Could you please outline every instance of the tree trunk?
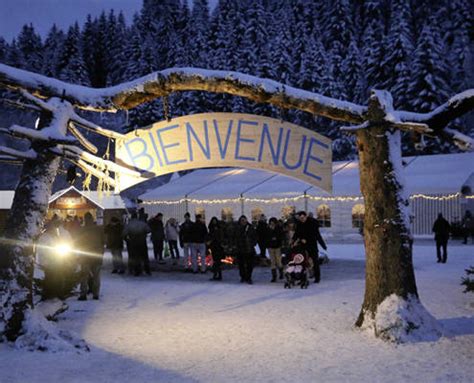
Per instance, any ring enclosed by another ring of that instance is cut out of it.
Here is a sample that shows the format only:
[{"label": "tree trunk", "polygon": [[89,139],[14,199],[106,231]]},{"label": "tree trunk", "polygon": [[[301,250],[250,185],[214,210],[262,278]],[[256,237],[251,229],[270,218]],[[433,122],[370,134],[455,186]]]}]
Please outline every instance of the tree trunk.
[{"label": "tree trunk", "polygon": [[11,341],[16,339],[20,334],[25,311],[32,306],[32,279],[34,263],[33,248],[33,242],[40,233],[48,207],[48,203],[51,192],[52,185],[59,168],[60,158],[49,153],[46,149],[32,145],[38,154],[38,158],[33,160],[25,160],[19,182],[15,192],[13,204],[8,217],[2,243],[0,249],[0,340],[2,335]]},{"label": "tree trunk", "polygon": [[419,301],[412,260],[412,239],[409,226],[409,202],[404,192],[400,137],[400,130],[392,131],[387,124],[380,123],[357,132],[361,191],[364,197],[365,206],[364,236],[366,256],[366,282],[364,302],[356,326],[372,329],[378,337],[397,342],[408,341],[418,336],[415,330],[423,325],[425,331],[435,336],[440,332],[434,319],[423,307]]}]

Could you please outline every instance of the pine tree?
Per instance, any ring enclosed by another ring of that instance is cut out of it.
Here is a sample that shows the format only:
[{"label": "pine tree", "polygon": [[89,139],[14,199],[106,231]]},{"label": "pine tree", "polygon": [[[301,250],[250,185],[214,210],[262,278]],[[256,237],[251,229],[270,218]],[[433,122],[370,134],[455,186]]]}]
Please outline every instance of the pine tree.
[{"label": "pine tree", "polygon": [[41,73],[47,76],[57,78],[59,75],[58,69],[58,65],[62,51],[65,38],[63,31],[58,29],[55,23],[48,34],[44,44],[43,53],[43,60],[41,68]]},{"label": "pine tree", "polygon": [[[470,48],[472,40],[474,40],[474,23],[472,7],[472,2],[468,0],[454,0],[449,2],[452,21],[448,37],[448,42],[450,45],[450,53],[451,81],[453,90],[458,92],[467,89],[473,85],[471,81],[469,84],[468,65],[467,61],[472,54]],[[472,38],[468,37],[471,32]]]},{"label": "pine tree", "polygon": [[18,36],[17,45],[20,52],[22,56],[23,62],[23,68],[30,71],[37,72],[41,71],[42,61],[42,44],[40,36],[36,33],[32,24],[24,25],[21,31]]},{"label": "pine tree", "polygon": [[343,73],[345,74],[344,81],[346,91],[347,99],[357,103],[361,103],[364,101],[365,79],[362,70],[360,51],[354,39],[351,43],[346,57],[343,62]]},{"label": "pine tree", "polygon": [[95,83],[95,60],[96,40],[97,20],[95,21],[93,20],[91,15],[89,14],[84,25],[81,36],[81,43],[82,55],[90,83],[93,84]]},{"label": "pine tree", "polygon": [[128,38],[127,30],[124,16],[121,11],[116,19],[115,14],[111,11],[108,18],[108,34],[107,38],[108,52],[108,57],[107,85],[114,85],[119,83],[123,80],[126,67],[126,63],[128,59],[126,55],[125,49]]},{"label": "pine tree", "polygon": [[405,0],[397,0],[392,3],[392,14],[389,32],[386,39],[387,43],[385,55],[382,65],[389,76],[382,85],[383,88],[391,91],[394,99],[394,105],[398,108],[407,109],[410,105],[410,101],[408,91],[410,84],[410,63],[413,53],[413,34],[408,23],[410,18],[410,10],[408,4]]},{"label": "pine tree", "polygon": [[13,66],[17,68],[24,68],[24,62],[22,58],[22,55],[19,49],[17,44],[16,39],[13,39],[7,50],[5,63],[11,66]]},{"label": "pine tree", "polygon": [[69,82],[82,85],[89,85],[90,83],[82,56],[80,33],[77,21],[74,25],[69,28],[64,44],[60,59],[58,69],[60,79]]},{"label": "pine tree", "polygon": [[7,52],[8,48],[8,44],[7,43],[3,37],[0,37],[0,62],[6,62]]},{"label": "pine tree", "polygon": [[408,90],[410,96],[413,109],[422,112],[426,112],[432,110],[448,98],[450,91],[448,84],[448,67],[446,64],[446,59],[442,54],[443,49],[437,24],[437,20],[431,16],[425,23],[416,47],[413,60],[411,74],[410,86]]},{"label": "pine tree", "polygon": [[381,0],[368,0],[364,8],[365,30],[362,39],[362,49],[364,58],[363,63],[363,67],[366,79],[367,79],[367,91],[365,96],[368,97],[368,90],[376,88],[381,88],[387,77],[381,64],[385,56],[385,43],[384,38],[385,34],[383,17],[381,12],[382,4]]}]

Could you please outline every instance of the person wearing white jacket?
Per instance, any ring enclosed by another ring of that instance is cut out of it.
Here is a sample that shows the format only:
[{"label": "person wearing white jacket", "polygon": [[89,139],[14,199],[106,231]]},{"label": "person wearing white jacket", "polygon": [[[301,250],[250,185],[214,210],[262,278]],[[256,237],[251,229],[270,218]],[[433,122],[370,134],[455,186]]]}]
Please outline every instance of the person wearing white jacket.
[{"label": "person wearing white jacket", "polygon": [[179,237],[179,226],[175,218],[170,218],[167,222],[165,226],[165,238],[168,243],[170,252],[172,259],[179,259],[178,241]]}]

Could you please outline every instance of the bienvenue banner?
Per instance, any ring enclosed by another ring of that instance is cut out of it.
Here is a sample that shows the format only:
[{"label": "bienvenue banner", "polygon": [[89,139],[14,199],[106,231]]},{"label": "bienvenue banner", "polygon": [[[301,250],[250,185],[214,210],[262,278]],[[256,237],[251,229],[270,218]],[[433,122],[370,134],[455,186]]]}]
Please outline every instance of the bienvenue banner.
[{"label": "bienvenue banner", "polygon": [[267,170],[293,177],[311,184],[331,193],[332,189],[332,156],[331,139],[299,126],[284,121],[256,115],[232,113],[204,113],[176,118],[169,121],[157,122],[148,127],[128,133],[125,138],[116,142],[116,162],[122,166],[147,172],[145,178],[136,178],[120,173],[116,179],[119,189],[123,190],[148,178],[182,170],[213,167],[237,167]]}]

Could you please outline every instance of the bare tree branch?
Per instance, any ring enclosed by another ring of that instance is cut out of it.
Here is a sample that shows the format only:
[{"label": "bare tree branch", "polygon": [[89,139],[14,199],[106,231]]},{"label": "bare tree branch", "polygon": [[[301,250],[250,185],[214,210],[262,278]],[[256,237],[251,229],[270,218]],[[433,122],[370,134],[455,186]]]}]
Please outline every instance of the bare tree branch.
[{"label": "bare tree branch", "polygon": [[0,146],[0,153],[9,156],[19,159],[23,160],[26,159],[36,159],[37,155],[35,151],[30,149],[31,150],[25,151],[21,151],[7,147],[3,146]]},{"label": "bare tree branch", "polygon": [[7,105],[15,107],[21,109],[27,109],[36,110],[34,111],[40,112],[42,109],[34,105],[22,103],[22,102],[12,100],[8,99],[0,99],[0,103],[1,102]]},{"label": "bare tree branch", "polygon": [[101,179],[106,183],[115,189],[116,185],[115,180],[105,174],[105,173],[98,169],[90,165],[81,159],[72,159],[71,157],[70,161],[74,163],[78,166],[86,173],[90,173],[94,176],[99,179]]},{"label": "bare tree branch", "polygon": [[74,125],[71,121],[68,125],[69,130],[85,148],[94,154],[98,152],[98,148],[87,139],[82,134]]},{"label": "bare tree branch", "polygon": [[81,117],[74,112],[70,119],[78,125],[86,129],[95,133],[109,138],[118,139],[123,139],[124,135],[109,129],[104,128],[100,126]]},{"label": "bare tree branch", "polygon": [[141,178],[147,178],[142,173],[127,168],[119,165],[114,162],[107,160],[101,158],[93,155],[75,146],[64,145],[63,148],[64,155],[69,158],[79,158],[92,164],[97,164],[104,168],[106,168],[110,171],[117,173],[122,173],[132,177]]},{"label": "bare tree branch", "polygon": [[20,92],[23,97],[30,101],[38,107],[43,110],[46,110],[52,113],[54,109],[49,105],[45,102],[41,100],[41,99],[34,96],[25,90],[20,88]]}]

